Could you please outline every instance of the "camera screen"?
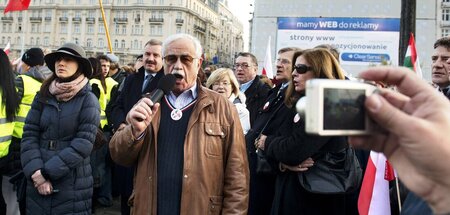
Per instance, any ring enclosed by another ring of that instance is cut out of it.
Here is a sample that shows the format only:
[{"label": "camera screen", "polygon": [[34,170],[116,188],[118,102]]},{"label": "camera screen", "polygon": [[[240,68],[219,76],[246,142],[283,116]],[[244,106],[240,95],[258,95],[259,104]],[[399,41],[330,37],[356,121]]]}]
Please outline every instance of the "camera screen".
[{"label": "camera screen", "polygon": [[365,111],[364,106],[365,94],[365,90],[357,89],[346,89],[328,88],[324,88],[324,105],[323,110],[324,114],[323,119],[323,126],[324,130],[365,130]]}]

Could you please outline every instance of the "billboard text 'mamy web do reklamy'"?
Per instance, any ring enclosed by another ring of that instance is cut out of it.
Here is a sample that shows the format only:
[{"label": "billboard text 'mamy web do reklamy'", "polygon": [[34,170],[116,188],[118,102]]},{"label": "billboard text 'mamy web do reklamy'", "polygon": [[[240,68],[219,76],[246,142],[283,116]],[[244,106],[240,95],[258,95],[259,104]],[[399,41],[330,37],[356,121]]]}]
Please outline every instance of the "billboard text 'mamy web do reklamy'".
[{"label": "billboard text 'mamy web do reklamy'", "polygon": [[278,20],[277,45],[277,50],[284,47],[293,46],[299,47],[303,49],[312,48],[318,45],[327,44],[334,46],[340,51],[340,60],[344,69],[348,71],[360,71],[365,66],[369,66],[379,64],[384,61],[394,65],[398,64],[399,37],[400,21],[398,18],[312,18],[305,17],[301,18],[284,18],[280,17]]}]

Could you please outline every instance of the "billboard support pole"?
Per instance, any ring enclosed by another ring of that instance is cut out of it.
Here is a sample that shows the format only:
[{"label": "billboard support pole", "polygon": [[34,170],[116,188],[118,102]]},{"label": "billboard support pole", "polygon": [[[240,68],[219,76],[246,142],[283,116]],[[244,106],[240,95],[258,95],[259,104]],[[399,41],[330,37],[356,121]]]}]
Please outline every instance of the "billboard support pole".
[{"label": "billboard support pole", "polygon": [[408,46],[409,36],[412,32],[415,36],[416,17],[416,0],[402,0],[401,3],[401,11],[400,26],[399,57],[399,64],[397,65],[403,65],[406,51]]}]

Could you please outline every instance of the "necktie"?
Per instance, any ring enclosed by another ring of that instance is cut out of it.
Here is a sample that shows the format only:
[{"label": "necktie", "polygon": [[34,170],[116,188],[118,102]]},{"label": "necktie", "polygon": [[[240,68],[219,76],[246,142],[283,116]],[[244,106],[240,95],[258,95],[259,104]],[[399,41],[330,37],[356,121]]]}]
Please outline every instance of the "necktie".
[{"label": "necktie", "polygon": [[142,88],[142,92],[144,92],[144,91],[147,87],[153,77],[152,75],[147,75],[144,80],[144,82]]}]

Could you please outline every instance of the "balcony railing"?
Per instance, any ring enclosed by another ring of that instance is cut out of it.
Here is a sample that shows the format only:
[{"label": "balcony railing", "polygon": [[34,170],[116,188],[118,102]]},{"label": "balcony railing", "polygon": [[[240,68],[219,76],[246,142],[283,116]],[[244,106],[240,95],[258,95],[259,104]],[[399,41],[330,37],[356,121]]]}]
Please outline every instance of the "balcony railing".
[{"label": "balcony railing", "polygon": [[99,17],[98,20],[99,22],[103,22],[103,18],[101,17]]},{"label": "balcony railing", "polygon": [[91,17],[90,18],[86,18],[86,22],[89,23],[95,23],[95,18]]},{"label": "balcony railing", "polygon": [[117,23],[127,23],[128,22],[128,18],[114,18],[114,22]]},{"label": "balcony railing", "polygon": [[18,17],[18,21],[21,22],[23,19],[23,17]]},{"label": "balcony railing", "polygon": [[176,24],[178,25],[182,25],[184,23],[184,19],[176,19]]},{"label": "balcony railing", "polygon": [[59,20],[61,22],[68,22],[68,17],[60,17]]},{"label": "balcony railing", "polygon": [[42,22],[42,17],[30,17],[30,22]]},{"label": "balcony railing", "polygon": [[142,20],[139,18],[135,18],[134,21],[135,19],[135,23],[138,23]]},{"label": "balcony railing", "polygon": [[156,23],[160,23],[164,22],[164,18],[149,18],[149,22]]},{"label": "balcony railing", "polygon": [[194,30],[204,33],[206,32],[206,29],[194,24]]},{"label": "balcony railing", "polygon": [[1,17],[1,20],[4,22],[12,22],[13,21],[13,17]]},{"label": "balcony railing", "polygon": [[73,20],[71,21],[76,22],[81,22],[82,18],[80,17],[75,17],[71,19]]},{"label": "balcony railing", "polygon": [[50,17],[45,17],[44,20],[47,21],[51,21],[53,19]]}]

